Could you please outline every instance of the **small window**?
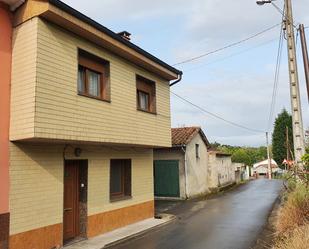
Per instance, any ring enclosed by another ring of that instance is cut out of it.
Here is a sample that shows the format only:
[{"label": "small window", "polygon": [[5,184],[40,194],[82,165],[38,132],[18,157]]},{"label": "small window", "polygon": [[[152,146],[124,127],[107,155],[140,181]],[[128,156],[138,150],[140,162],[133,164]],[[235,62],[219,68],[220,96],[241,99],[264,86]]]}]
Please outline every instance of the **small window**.
[{"label": "small window", "polygon": [[79,50],[78,67],[78,93],[84,96],[91,97],[104,100],[110,100],[109,87],[109,63],[102,59],[88,53],[82,50]]},{"label": "small window", "polygon": [[200,158],[199,145],[200,144],[195,144],[195,146],[196,158]]},{"label": "small window", "polygon": [[140,110],[153,113],[156,113],[156,101],[155,86],[155,82],[151,81],[140,76],[136,77],[137,97],[137,109]]},{"label": "small window", "polygon": [[131,197],[131,159],[112,159],[110,162],[110,199],[113,200],[122,199],[127,197]]}]

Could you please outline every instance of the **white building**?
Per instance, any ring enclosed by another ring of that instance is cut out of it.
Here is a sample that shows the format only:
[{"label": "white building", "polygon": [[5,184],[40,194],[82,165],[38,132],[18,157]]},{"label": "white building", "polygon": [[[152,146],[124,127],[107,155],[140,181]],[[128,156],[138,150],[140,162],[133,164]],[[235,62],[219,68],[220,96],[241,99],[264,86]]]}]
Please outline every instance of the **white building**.
[{"label": "white building", "polygon": [[[268,159],[265,160],[257,163],[256,162],[253,166],[253,170],[254,174],[260,175],[258,176],[265,175],[265,177],[268,173]],[[276,162],[272,159],[271,160],[271,165],[272,173],[278,172],[279,168]]]},{"label": "white building", "polygon": [[208,149],[210,145],[205,135],[200,127],[185,127],[181,128],[172,128],[172,148],[168,148],[154,149],[154,191],[156,197],[173,198],[178,198],[183,199],[192,198],[207,194],[209,192],[208,175]]}]

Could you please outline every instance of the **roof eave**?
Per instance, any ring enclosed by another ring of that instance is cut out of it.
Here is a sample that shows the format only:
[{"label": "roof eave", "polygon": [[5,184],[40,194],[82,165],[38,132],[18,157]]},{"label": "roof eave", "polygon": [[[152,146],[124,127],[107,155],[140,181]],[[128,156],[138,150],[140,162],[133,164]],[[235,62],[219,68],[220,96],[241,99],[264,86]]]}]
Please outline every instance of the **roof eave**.
[{"label": "roof eave", "polygon": [[71,32],[107,49],[112,52],[149,71],[156,74],[164,79],[169,81],[178,79],[182,72],[162,61],[134,44],[128,41],[112,31],[88,17],[60,1],[58,0],[29,0],[17,10],[15,17],[14,25],[16,26],[36,16],[41,17]]}]

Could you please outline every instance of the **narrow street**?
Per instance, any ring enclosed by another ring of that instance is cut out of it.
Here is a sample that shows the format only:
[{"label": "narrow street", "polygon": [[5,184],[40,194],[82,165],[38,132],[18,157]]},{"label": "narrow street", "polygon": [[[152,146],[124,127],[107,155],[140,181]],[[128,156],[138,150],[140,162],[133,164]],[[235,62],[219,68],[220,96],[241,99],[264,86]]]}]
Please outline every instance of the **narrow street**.
[{"label": "narrow street", "polygon": [[112,247],[114,249],[215,249],[248,249],[253,246],[257,238],[265,223],[275,201],[282,187],[282,181],[276,180],[259,179],[250,182],[226,193],[207,200],[196,200],[173,204],[171,209],[167,212],[177,215],[178,220],[158,230],[151,232],[140,238]]}]

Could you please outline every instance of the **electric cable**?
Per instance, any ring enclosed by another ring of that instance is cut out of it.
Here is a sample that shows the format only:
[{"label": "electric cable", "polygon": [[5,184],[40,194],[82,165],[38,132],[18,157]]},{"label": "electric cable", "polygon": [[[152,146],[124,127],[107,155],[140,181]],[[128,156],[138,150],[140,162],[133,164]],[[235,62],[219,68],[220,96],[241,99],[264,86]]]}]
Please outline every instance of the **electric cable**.
[{"label": "electric cable", "polygon": [[205,109],[196,104],[177,94],[172,91],[171,92],[172,94],[183,101],[193,106],[198,109],[204,113],[205,113],[211,116],[227,123],[236,127],[240,128],[256,133],[264,133],[266,132],[261,130],[250,128],[245,126],[234,122],[226,119]]},{"label": "electric cable", "polygon": [[247,41],[257,37],[281,25],[281,23],[279,23],[277,24],[272,26],[246,38],[230,44],[225,46],[206,53],[184,60],[177,63],[173,64],[173,66],[179,65],[194,61],[199,59],[210,55],[224,50],[238,45],[243,43]]},{"label": "electric cable", "polygon": [[270,110],[267,128],[268,131],[270,131],[271,123],[273,118],[276,101],[277,94],[278,88],[279,78],[281,62],[282,55],[283,41],[284,37],[283,28],[284,23],[283,21],[285,16],[284,14],[286,13],[282,12],[282,23],[280,31],[279,42],[278,50],[277,54],[276,63],[274,80],[272,96]]},{"label": "electric cable", "polygon": [[228,59],[242,54],[255,49],[269,44],[275,42],[273,41],[277,41],[278,38],[276,38],[271,40],[270,40],[253,47],[239,51],[239,52],[231,54],[231,55],[212,61],[209,62],[195,67],[187,68],[189,69],[184,69],[183,72],[189,72],[203,67],[217,63]]}]

